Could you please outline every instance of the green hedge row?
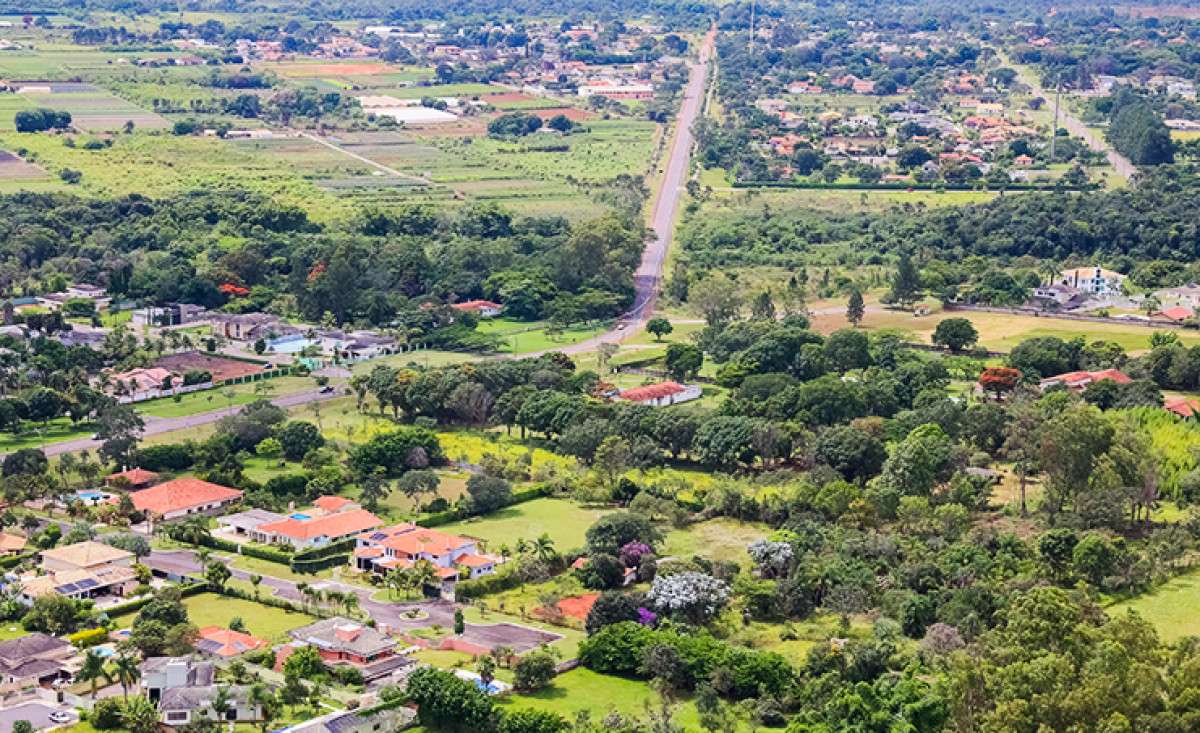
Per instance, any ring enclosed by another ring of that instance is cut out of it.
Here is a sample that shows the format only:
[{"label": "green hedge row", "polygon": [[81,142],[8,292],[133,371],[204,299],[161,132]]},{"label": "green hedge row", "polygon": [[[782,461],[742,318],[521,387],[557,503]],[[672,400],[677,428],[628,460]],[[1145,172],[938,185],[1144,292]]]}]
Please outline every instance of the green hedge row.
[{"label": "green hedge row", "polygon": [[[453,509],[448,511],[430,515],[416,521],[417,525],[426,528],[433,528],[468,518],[469,515],[465,515],[459,511]],[[541,498],[548,497],[553,493],[551,487],[542,483],[521,491],[514,492],[511,506]]]},{"label": "green hedge row", "polygon": [[14,568],[22,563],[26,560],[33,558],[36,553],[32,552],[23,554],[1,558],[0,559],[0,569],[10,569]]},{"label": "green hedge row", "polygon": [[461,581],[455,585],[455,596],[458,601],[468,601],[472,599],[516,589],[521,585],[520,579],[514,571],[489,574],[475,579]]},{"label": "green hedge row", "polygon": [[349,538],[344,540],[311,550],[296,553],[293,557],[292,562],[295,563],[312,561],[335,555],[343,555],[348,553],[352,553],[357,543],[356,538]]},{"label": "green hedge row", "polygon": [[[110,608],[104,611],[110,618],[114,616],[121,615],[138,611],[154,599],[154,595],[147,595],[138,600]],[[186,597],[198,594],[208,590],[208,585],[205,581],[186,585],[181,588],[181,596]]]},{"label": "green hedge row", "polygon": [[294,612],[302,612],[302,608],[294,602],[289,600],[267,595],[262,595],[256,599],[252,591],[248,591],[238,588],[226,586],[218,591],[220,594],[249,601],[284,610]]},{"label": "green hedge row", "polygon": [[[1002,190],[1000,186],[990,186],[979,188],[969,185],[950,185],[931,183],[908,182],[899,184],[861,184],[829,184],[786,181],[739,181],[732,184],[732,188],[782,188],[828,190],[906,191],[907,189],[920,190],[973,191],[985,192]],[[1002,187],[1007,191],[1044,190],[1086,191],[1099,189],[1099,183],[1088,183],[1081,186],[1027,183],[1011,183]]]},{"label": "green hedge row", "polygon": [[291,571],[303,574],[314,574],[329,568],[343,566],[349,564],[351,555],[347,554],[329,556],[308,561],[302,561],[298,559],[294,559],[290,565]]},{"label": "green hedge row", "polygon": [[[201,540],[200,544],[212,548],[235,554],[239,554],[281,564],[288,565],[295,555],[271,549],[239,544],[231,541],[205,535]],[[177,531],[172,530],[171,537],[177,541],[184,541],[178,535]]]}]

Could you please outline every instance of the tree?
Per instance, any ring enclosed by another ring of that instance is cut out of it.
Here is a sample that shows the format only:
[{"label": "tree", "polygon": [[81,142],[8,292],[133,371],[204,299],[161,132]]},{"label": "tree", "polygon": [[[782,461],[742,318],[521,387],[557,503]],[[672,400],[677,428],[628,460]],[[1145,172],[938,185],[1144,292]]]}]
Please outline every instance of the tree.
[{"label": "tree", "polygon": [[685,382],[695,376],[703,366],[704,360],[704,353],[699,347],[693,344],[672,343],[667,348],[664,361],[668,374],[674,379]]},{"label": "tree", "polygon": [[370,474],[378,467],[382,467],[387,475],[399,474],[410,468],[423,468],[426,466],[413,466],[411,458],[415,449],[420,449],[425,457],[425,465],[442,461],[444,457],[440,442],[435,432],[425,428],[408,426],[401,426],[389,432],[379,433],[352,451],[349,460],[350,468],[362,475]]},{"label": "tree", "polygon": [[122,686],[124,700],[128,702],[128,690],[130,686],[135,684],[140,677],[140,659],[126,650],[122,650],[116,656],[113,663],[113,670],[118,683]]},{"label": "tree", "polygon": [[821,433],[815,445],[816,456],[851,481],[856,480],[863,481],[879,473],[887,456],[886,447],[879,439],[859,429],[847,425],[834,427]]},{"label": "tree", "polygon": [[32,723],[28,720],[15,720],[13,723],[12,733],[35,733]]},{"label": "tree", "polygon": [[688,571],[673,575],[656,577],[646,598],[654,607],[668,614],[680,614],[689,624],[702,625],[718,611],[729,600],[729,587],[722,581],[700,572]]},{"label": "tree", "polygon": [[462,609],[456,609],[454,615],[454,632],[457,636],[463,634],[465,630],[465,622]]},{"label": "tree", "polygon": [[[387,498],[390,493],[391,488],[383,472],[383,468],[379,467],[359,481],[360,491],[359,500],[363,507],[373,512],[377,510],[379,502]],[[412,476],[422,472],[411,472],[403,478]]]},{"label": "tree", "polygon": [[724,324],[736,319],[740,310],[742,302],[735,283],[722,273],[715,271],[689,288],[689,303],[710,326]]},{"label": "tree", "polygon": [[431,729],[451,733],[473,733],[490,730],[494,724],[496,713],[494,703],[488,694],[471,681],[461,679],[452,673],[429,667],[416,669],[409,677],[406,688],[407,696],[417,707],[419,724]]},{"label": "tree", "polygon": [[593,636],[606,626],[627,621],[637,621],[639,617],[638,610],[642,603],[640,599],[618,590],[604,591],[595,601],[587,616],[585,627],[589,636]]},{"label": "tree", "polygon": [[312,646],[304,646],[294,650],[284,662],[283,669],[285,676],[291,675],[301,679],[315,679],[326,675],[324,663],[318,649]]},{"label": "tree", "polygon": [[939,322],[932,337],[932,342],[936,345],[942,346],[955,352],[972,347],[978,340],[978,333],[971,322],[965,318],[950,318]]},{"label": "tree", "polygon": [[414,470],[406,473],[397,480],[396,487],[399,491],[414,502],[414,506],[420,506],[420,496],[436,494],[440,485],[440,478],[435,472],[428,470]]},{"label": "tree", "polygon": [[604,477],[606,485],[610,486],[615,484],[620,475],[626,468],[633,451],[629,443],[623,437],[613,435],[604,439],[596,450],[593,459],[593,466],[600,475]]},{"label": "tree", "polygon": [[99,450],[101,456],[120,465],[136,465],[133,459],[133,454],[145,426],[143,418],[134,408],[132,404],[121,404],[113,403],[101,410],[97,423],[96,437],[104,442]]},{"label": "tree", "polygon": [[987,392],[993,392],[996,396],[997,400],[1001,400],[1003,393],[1010,392],[1015,389],[1021,378],[1021,374],[1018,370],[1006,367],[989,367],[982,372],[979,379],[980,386]]},{"label": "tree", "polygon": [[847,319],[854,327],[858,327],[861,323],[865,315],[865,308],[863,298],[861,291],[856,288],[852,291],[848,301],[847,310]]},{"label": "tree", "polygon": [[864,369],[871,364],[869,340],[866,334],[852,329],[840,329],[829,336],[824,345],[825,355],[831,366],[841,374],[854,369]]},{"label": "tree", "polygon": [[921,283],[919,273],[910,256],[906,253],[901,255],[897,267],[897,271],[892,280],[892,287],[890,295],[891,300],[905,307],[912,305],[921,297]]},{"label": "tree", "polygon": [[648,518],[640,514],[629,512],[612,512],[605,514],[586,531],[587,548],[591,554],[603,553],[615,556],[619,553],[620,548],[634,541],[638,541],[652,547],[656,546],[660,540],[660,535]]},{"label": "tree", "polygon": [[125,727],[132,733],[153,733],[158,727],[161,713],[157,705],[146,696],[136,696],[130,699],[125,703],[122,717]]},{"label": "tree", "polygon": [[214,561],[207,566],[205,574],[206,581],[216,587],[219,593],[223,589],[225,585],[232,576],[230,569],[222,561]]},{"label": "tree", "polygon": [[649,320],[646,326],[646,330],[655,337],[656,341],[661,341],[663,337],[668,335],[674,331],[673,326],[667,318],[661,317],[656,317]]},{"label": "tree", "polygon": [[105,667],[106,657],[102,656],[94,649],[86,649],[80,670],[75,674],[78,680],[90,683],[92,700],[95,700],[98,690],[98,682],[102,677],[106,683],[111,684],[112,679]]},{"label": "tree", "polygon": [[466,489],[469,496],[468,505],[471,514],[477,516],[491,513],[511,504],[513,499],[511,484],[503,478],[488,476],[481,474],[475,474],[468,479]]},{"label": "tree", "polygon": [[52,635],[58,635],[74,631],[76,624],[77,603],[72,599],[55,593],[37,597],[22,622],[23,627],[28,631],[38,631]]},{"label": "tree", "polygon": [[1077,490],[1087,486],[1095,466],[1096,457],[1106,453],[1111,445],[1115,432],[1111,423],[1096,408],[1079,406],[1068,408],[1045,423],[1040,432],[1040,464],[1047,474],[1046,486],[1049,497],[1048,508],[1052,523],[1057,513]]},{"label": "tree", "polygon": [[498,733],[563,733],[571,728],[567,721],[556,713],[531,709],[518,709],[505,712],[500,718]]},{"label": "tree", "polygon": [[514,686],[518,689],[525,691],[536,691],[550,683],[557,674],[555,667],[557,663],[554,655],[547,649],[540,649],[528,652],[519,658],[513,669]]},{"label": "tree", "polygon": [[317,426],[305,421],[288,421],[275,430],[275,439],[278,440],[285,457],[289,460],[295,461],[300,460],[309,452],[324,447],[325,440]]}]

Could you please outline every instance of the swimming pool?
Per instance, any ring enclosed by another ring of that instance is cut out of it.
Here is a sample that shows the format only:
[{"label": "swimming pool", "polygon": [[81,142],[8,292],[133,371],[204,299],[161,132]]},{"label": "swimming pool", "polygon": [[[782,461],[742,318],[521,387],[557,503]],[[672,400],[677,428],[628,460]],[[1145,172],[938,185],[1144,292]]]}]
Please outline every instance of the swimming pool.
[{"label": "swimming pool", "polygon": [[311,518],[309,515],[303,514],[294,514],[289,516],[291,517],[289,518],[299,521],[307,520]]},{"label": "swimming pool", "polygon": [[270,342],[267,344],[274,353],[297,353],[312,345],[319,344],[316,339],[298,338],[300,339],[285,340]]},{"label": "swimming pool", "polygon": [[104,647],[95,647],[94,649],[97,654],[104,657],[114,656],[115,654],[114,650]]},{"label": "swimming pool", "polygon": [[86,502],[96,503],[107,498],[109,495],[104,493],[96,492],[80,492],[73,495],[70,500],[82,500]]}]

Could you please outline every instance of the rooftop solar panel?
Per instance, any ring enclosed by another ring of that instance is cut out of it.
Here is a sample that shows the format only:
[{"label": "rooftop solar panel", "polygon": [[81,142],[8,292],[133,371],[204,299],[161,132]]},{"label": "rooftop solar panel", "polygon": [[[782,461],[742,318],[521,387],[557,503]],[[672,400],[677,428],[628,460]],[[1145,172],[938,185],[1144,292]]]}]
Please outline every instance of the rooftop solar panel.
[{"label": "rooftop solar panel", "polygon": [[194,646],[203,651],[214,652],[222,648],[222,645],[218,642],[208,639],[202,639]]},{"label": "rooftop solar panel", "polygon": [[99,586],[99,582],[95,580],[90,578],[86,578],[76,583],[77,588],[81,590],[85,590]]},{"label": "rooftop solar panel", "polygon": [[68,595],[72,593],[76,592],[80,589],[74,584],[68,584],[56,587],[55,590],[60,594],[64,595]]},{"label": "rooftop solar panel", "polygon": [[372,534],[369,539],[374,540],[382,540],[388,537],[387,533],[377,532]]}]

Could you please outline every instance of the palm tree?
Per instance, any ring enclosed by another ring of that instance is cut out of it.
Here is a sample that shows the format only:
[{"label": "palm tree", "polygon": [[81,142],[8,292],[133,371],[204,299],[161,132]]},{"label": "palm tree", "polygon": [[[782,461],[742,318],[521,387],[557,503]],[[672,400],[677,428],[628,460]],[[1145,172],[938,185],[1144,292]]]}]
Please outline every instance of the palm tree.
[{"label": "palm tree", "polygon": [[278,717],[280,709],[280,702],[277,696],[273,694],[267,684],[263,682],[257,682],[251,686],[249,694],[249,701],[252,707],[257,706],[259,710],[259,723],[263,733],[267,733],[273,721]]},{"label": "palm tree", "polygon": [[523,555],[529,552],[530,546],[528,542],[523,538],[518,538],[515,547],[518,555]]},{"label": "palm tree", "polygon": [[197,546],[192,552],[194,561],[200,566],[201,570],[207,567],[210,561],[211,561],[212,553],[211,549]]},{"label": "palm tree", "polygon": [[82,666],[76,676],[79,681],[90,682],[92,699],[96,700],[98,680],[102,678],[108,683],[112,684],[112,679],[105,667],[105,657],[101,656],[95,649],[87,649]]},{"label": "palm tree", "polygon": [[307,602],[310,594],[308,593],[309,587],[307,582],[301,581],[295,584],[295,589],[301,595],[302,609],[307,609]]},{"label": "palm tree", "polygon": [[414,585],[416,589],[422,589],[428,585],[432,585],[439,576],[432,562],[426,559],[420,561],[413,566]]},{"label": "palm tree", "polygon": [[236,398],[238,393],[233,388],[227,388],[221,391],[221,395],[227,400],[230,414],[232,415],[232,411],[233,403]]},{"label": "palm tree", "polygon": [[209,704],[209,708],[214,714],[217,720],[224,720],[229,709],[230,702],[232,698],[228,686],[218,686],[215,694]]},{"label": "palm tree", "polygon": [[114,670],[117,680],[122,685],[125,701],[128,702],[128,688],[140,678],[139,660],[137,656],[124,649],[114,660]]},{"label": "palm tree", "polygon": [[554,543],[547,533],[543,533],[542,535],[532,542],[532,552],[542,561],[547,562],[555,556]]},{"label": "palm tree", "polygon": [[249,579],[250,583],[252,584],[254,595],[256,602],[259,598],[259,594],[260,590],[259,587],[263,580],[263,575],[252,574]]},{"label": "palm tree", "polygon": [[360,599],[357,593],[353,591],[345,593],[343,600],[343,605],[348,616],[354,617],[356,614],[360,607]]},{"label": "palm tree", "polygon": [[209,527],[209,518],[204,515],[192,515],[185,520],[180,526],[179,534],[186,541],[198,548],[202,540],[206,538],[211,538],[211,531]]}]

